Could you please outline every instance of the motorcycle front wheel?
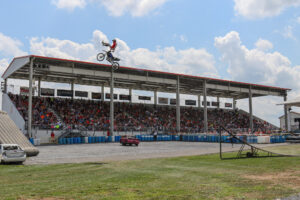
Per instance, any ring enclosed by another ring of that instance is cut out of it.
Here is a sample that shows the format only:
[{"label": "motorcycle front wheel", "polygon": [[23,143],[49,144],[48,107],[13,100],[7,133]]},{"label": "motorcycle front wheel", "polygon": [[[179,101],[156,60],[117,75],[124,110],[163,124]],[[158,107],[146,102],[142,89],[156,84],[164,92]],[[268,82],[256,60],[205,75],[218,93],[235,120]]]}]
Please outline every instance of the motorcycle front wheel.
[{"label": "motorcycle front wheel", "polygon": [[101,53],[98,53],[97,56],[97,60],[99,61],[103,61],[105,57],[105,54]]},{"label": "motorcycle front wheel", "polygon": [[119,63],[115,62],[113,62],[112,65],[113,70],[117,70],[119,67]]}]

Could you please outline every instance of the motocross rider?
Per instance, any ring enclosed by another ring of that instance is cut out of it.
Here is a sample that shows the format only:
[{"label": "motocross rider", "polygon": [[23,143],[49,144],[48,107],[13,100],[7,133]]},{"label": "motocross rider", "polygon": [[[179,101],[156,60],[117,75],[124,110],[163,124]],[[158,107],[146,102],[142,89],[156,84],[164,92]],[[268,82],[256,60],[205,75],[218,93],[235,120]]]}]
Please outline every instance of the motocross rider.
[{"label": "motocross rider", "polygon": [[111,52],[115,52],[114,51],[117,45],[116,39],[111,40],[113,41],[112,45],[111,45],[108,43],[106,43],[102,41],[102,45],[105,46],[111,47],[110,48],[110,49],[107,53],[107,59],[109,62],[114,60],[114,57]]}]

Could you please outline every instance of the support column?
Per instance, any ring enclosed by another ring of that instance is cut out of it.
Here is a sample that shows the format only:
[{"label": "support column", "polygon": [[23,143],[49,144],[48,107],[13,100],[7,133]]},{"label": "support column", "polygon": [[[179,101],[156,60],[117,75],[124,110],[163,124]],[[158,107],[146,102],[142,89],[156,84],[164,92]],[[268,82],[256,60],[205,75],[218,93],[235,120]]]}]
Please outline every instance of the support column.
[{"label": "support column", "polygon": [[253,125],[253,119],[252,104],[252,89],[250,85],[249,90],[249,112],[250,116],[248,117],[250,117],[249,122],[250,120],[250,127],[249,127],[251,131],[251,133],[252,135],[254,130]]},{"label": "support column", "polygon": [[201,95],[199,93],[198,98],[198,108],[201,108]]},{"label": "support column", "polygon": [[42,96],[41,95],[41,79],[39,76],[38,81],[38,97]]},{"label": "support column", "polygon": [[[289,131],[288,117],[288,106],[286,105],[284,105],[284,112],[285,126],[285,130],[289,132],[290,130]],[[287,101],[287,94],[285,94],[284,97],[284,101]]]},{"label": "support column", "polygon": [[233,98],[233,110],[236,110],[236,104],[237,102],[235,98]]},{"label": "support column", "polygon": [[220,99],[221,98],[217,97],[217,105],[218,103],[217,107],[219,110],[220,106]]},{"label": "support column", "polygon": [[71,86],[72,95],[72,99],[74,99],[74,81],[72,81]]},{"label": "support column", "polygon": [[130,102],[131,104],[132,102],[132,89],[130,88],[129,90]]},{"label": "support column", "polygon": [[34,62],[33,58],[31,58],[29,68],[29,90],[28,107],[28,134],[31,139],[32,137],[32,94],[33,96],[32,91],[32,87],[33,71],[33,60]]},{"label": "support column", "polygon": [[204,80],[203,85],[203,92],[204,108],[204,132],[207,133],[208,131],[208,127],[207,112],[207,95],[206,84],[206,80]]},{"label": "support column", "polygon": [[113,94],[114,88],[114,76],[113,67],[111,70],[111,75],[110,90],[110,136],[113,136],[114,130],[114,92]]},{"label": "support column", "polygon": [[101,100],[104,101],[105,99],[104,85],[102,85],[101,90]]},{"label": "support column", "polygon": [[177,84],[176,99],[176,130],[179,134],[180,130],[180,80],[178,75],[177,80]]},{"label": "support column", "polygon": [[4,82],[4,93],[7,94],[7,79],[5,79]]},{"label": "support column", "polygon": [[157,105],[157,91],[154,91],[154,105]]}]

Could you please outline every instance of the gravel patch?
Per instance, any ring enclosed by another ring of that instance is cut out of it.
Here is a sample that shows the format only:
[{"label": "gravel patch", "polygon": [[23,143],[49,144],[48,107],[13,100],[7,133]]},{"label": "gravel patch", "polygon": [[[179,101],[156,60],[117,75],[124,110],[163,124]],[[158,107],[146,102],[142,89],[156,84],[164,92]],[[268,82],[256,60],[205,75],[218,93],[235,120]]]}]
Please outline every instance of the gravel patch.
[{"label": "gravel patch", "polygon": [[[215,153],[219,153],[219,143],[209,143],[187,142],[173,142],[141,142],[139,146],[122,146],[118,143],[108,143],[86,144],[60,145],[42,146],[37,146],[40,152],[38,156],[34,157],[29,157],[24,164],[26,165],[41,164],[50,164],[73,163],[96,162],[103,162],[125,160],[171,157],[195,155],[201,155]],[[234,151],[239,150],[240,146],[238,143],[233,146],[226,143],[222,145],[223,152]],[[274,146],[274,144],[265,144],[263,145],[255,145],[258,147]]]},{"label": "gravel patch", "polygon": [[277,200],[299,200],[300,198],[300,193],[297,195],[296,195],[288,197],[276,199]]}]

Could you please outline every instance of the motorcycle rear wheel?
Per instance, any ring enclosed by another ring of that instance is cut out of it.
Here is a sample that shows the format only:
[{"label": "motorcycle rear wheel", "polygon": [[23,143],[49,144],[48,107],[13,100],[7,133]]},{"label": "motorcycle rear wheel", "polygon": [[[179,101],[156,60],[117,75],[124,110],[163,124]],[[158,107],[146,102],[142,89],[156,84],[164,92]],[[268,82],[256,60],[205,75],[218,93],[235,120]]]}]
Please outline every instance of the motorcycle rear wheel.
[{"label": "motorcycle rear wheel", "polygon": [[119,63],[117,62],[113,62],[112,65],[113,70],[117,70],[119,67]]}]

